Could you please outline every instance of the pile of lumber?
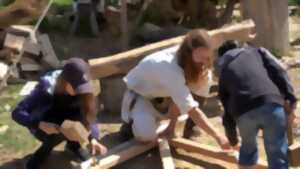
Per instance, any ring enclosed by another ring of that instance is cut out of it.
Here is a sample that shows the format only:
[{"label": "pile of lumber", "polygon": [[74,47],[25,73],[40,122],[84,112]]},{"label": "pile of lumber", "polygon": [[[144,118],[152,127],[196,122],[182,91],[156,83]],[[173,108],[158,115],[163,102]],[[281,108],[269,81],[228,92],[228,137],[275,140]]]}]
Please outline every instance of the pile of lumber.
[{"label": "pile of lumber", "polygon": [[49,69],[56,68],[60,67],[60,62],[57,57],[54,51],[53,47],[49,38],[47,34],[41,34],[37,32],[34,32],[34,28],[31,26],[24,26],[14,25],[4,30],[5,36],[2,49],[0,49],[0,89],[5,86],[7,82],[10,77],[17,78],[24,78],[29,77],[25,75],[34,74],[38,75],[41,72],[43,72]]}]

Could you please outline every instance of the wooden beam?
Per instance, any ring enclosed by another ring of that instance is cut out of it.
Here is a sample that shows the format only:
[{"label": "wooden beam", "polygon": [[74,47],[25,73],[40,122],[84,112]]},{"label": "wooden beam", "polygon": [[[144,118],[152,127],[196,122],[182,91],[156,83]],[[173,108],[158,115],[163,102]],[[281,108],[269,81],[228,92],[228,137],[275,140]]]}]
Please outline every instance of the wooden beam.
[{"label": "wooden beam", "polygon": [[96,164],[93,164],[94,159],[91,159],[81,164],[81,169],[105,169],[110,168],[135,157],[153,148],[157,145],[157,141],[145,144],[139,142],[135,140],[130,140],[130,141],[123,143],[112,149],[103,157],[98,157]]},{"label": "wooden beam", "polygon": [[175,167],[174,163],[170,149],[170,147],[167,139],[165,138],[159,138],[158,141],[159,149],[162,163],[163,167],[163,169],[175,169]]},{"label": "wooden beam", "polygon": [[[169,142],[171,146],[183,149],[189,152],[193,152],[197,153],[202,154],[205,156],[206,156],[221,160],[228,162],[234,163],[238,163],[238,159],[235,154],[228,152],[224,152],[220,150],[210,146],[206,145],[200,144],[196,142],[191,141],[187,139],[180,138],[176,138],[174,139],[173,139]],[[266,169],[268,168],[266,163],[260,160],[256,166],[256,169]]]},{"label": "wooden beam", "polygon": [[[145,46],[114,55],[106,57],[88,60],[91,67],[91,72],[94,78],[101,78],[119,74],[125,74],[131,69],[142,59],[147,55],[159,50],[172,46],[180,44],[185,36],[178,36],[180,37],[173,38],[159,42],[151,44]],[[208,32],[212,39],[213,47],[218,48],[224,41],[234,39],[242,41],[248,41],[254,38],[250,36],[255,26],[252,20],[248,20],[241,23],[226,27],[211,31]]]}]

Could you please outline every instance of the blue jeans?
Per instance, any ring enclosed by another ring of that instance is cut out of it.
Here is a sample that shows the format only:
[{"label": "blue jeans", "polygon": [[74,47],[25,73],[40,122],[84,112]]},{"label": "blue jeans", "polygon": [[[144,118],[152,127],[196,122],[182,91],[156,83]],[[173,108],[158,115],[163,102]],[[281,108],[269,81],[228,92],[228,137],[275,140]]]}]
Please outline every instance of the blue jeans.
[{"label": "blue jeans", "polygon": [[288,157],[287,153],[288,149],[287,137],[286,126],[286,115],[283,107],[279,105],[275,104],[266,104],[262,106],[247,112],[238,118],[237,123],[240,133],[242,139],[242,143],[240,151],[239,162],[240,166],[250,166],[255,165],[258,159],[258,153],[257,142],[256,138],[259,129],[263,129],[263,135],[264,143],[267,155],[269,169],[288,169]]}]

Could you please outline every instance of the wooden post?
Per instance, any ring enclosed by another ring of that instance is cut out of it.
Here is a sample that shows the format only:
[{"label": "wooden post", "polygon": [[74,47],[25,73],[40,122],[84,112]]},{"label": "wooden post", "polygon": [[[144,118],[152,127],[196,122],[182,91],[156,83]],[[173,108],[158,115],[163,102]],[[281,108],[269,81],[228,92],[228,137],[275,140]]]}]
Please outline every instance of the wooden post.
[{"label": "wooden post", "polygon": [[129,34],[128,27],[127,10],[127,0],[121,0],[121,24],[122,40],[122,46],[123,50],[127,50],[129,45],[128,42],[129,44],[128,32]]},{"label": "wooden post", "polygon": [[265,47],[276,52],[281,55],[285,55],[288,54],[289,48],[289,35],[288,12],[288,1],[286,0],[241,0],[242,10],[243,15],[245,19],[252,18],[257,26],[257,34],[255,42],[256,45]]},{"label": "wooden post", "polygon": [[175,167],[171,153],[169,144],[167,139],[165,138],[159,138],[158,141],[159,149],[162,163],[163,167],[163,169],[175,169]]}]

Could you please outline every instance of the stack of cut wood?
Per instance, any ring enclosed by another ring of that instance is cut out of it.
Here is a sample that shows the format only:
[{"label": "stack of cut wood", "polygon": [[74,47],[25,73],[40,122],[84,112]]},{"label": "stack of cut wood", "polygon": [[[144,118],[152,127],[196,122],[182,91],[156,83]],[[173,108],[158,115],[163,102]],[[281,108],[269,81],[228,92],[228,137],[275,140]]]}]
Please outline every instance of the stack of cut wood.
[{"label": "stack of cut wood", "polygon": [[5,30],[6,35],[4,40],[3,47],[0,51],[0,89],[5,86],[9,77],[19,78],[21,76],[27,78],[26,74],[38,74],[42,71],[53,68],[57,68],[60,66],[60,62],[57,57],[54,50],[50,40],[47,34],[41,34],[32,30],[34,30],[32,26],[21,26],[15,25],[10,27]]}]

